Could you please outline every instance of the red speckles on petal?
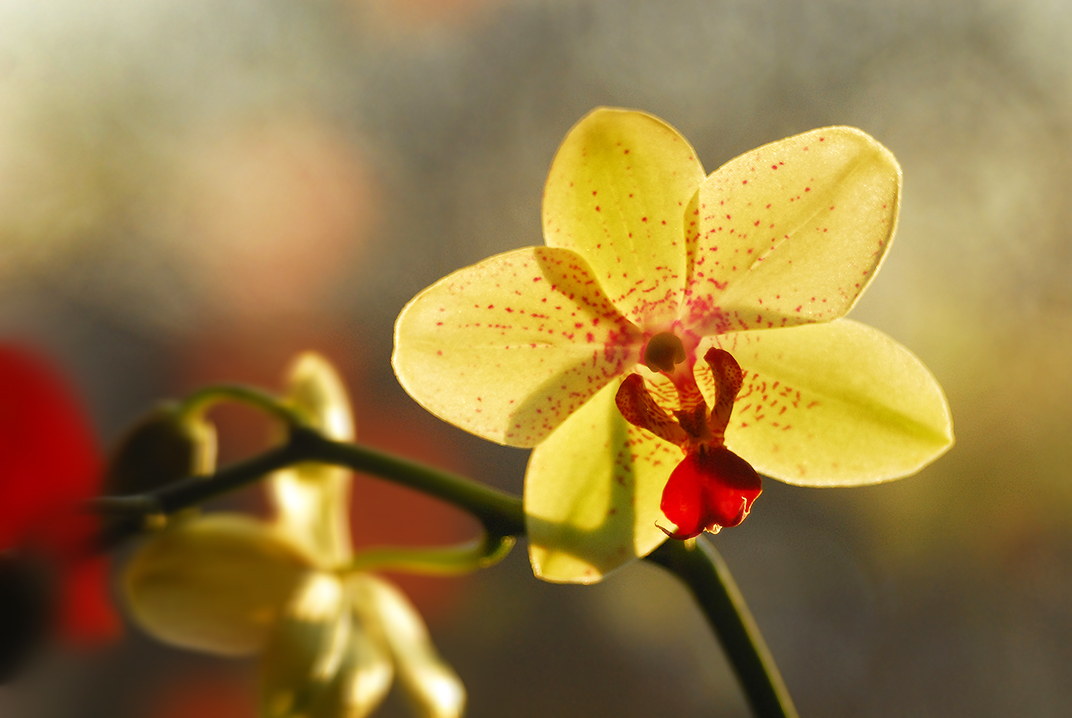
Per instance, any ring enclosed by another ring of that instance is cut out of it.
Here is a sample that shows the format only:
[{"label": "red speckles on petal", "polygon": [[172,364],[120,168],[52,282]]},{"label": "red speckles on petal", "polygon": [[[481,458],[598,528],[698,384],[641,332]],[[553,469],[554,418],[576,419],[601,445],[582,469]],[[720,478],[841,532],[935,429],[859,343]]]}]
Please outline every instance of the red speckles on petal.
[{"label": "red speckles on petal", "polygon": [[[434,413],[477,434],[513,445],[531,445],[543,438],[606,383],[633,367],[643,335],[613,307],[584,262],[568,249],[534,248],[500,255],[455,274],[430,288],[402,313],[397,332],[407,334],[408,353],[396,351],[395,368],[403,385]],[[506,291],[513,297],[509,308],[486,299]],[[448,315],[437,311],[455,301],[463,308]],[[432,302],[427,314],[422,305],[426,295]],[[514,285],[526,288],[519,296],[512,293]],[[533,272],[546,281],[532,282]]]},{"label": "red speckles on petal", "polygon": [[[721,305],[726,313],[737,313],[750,328],[787,326],[836,318],[849,308],[859,292],[853,289],[853,278],[870,278],[885,252],[887,232],[874,226],[893,227],[893,217],[878,210],[884,193],[897,194],[895,167],[889,168],[884,151],[858,132],[837,130],[837,134],[823,133],[824,144],[808,157],[800,155],[820,138],[816,132],[770,145],[729,162],[701,185],[697,206],[722,206],[726,218],[719,238],[734,262],[699,264],[715,236],[716,219],[702,215],[691,255],[686,295],[691,304]],[[683,318],[702,317],[693,330],[706,335],[715,328],[693,305],[683,312]],[[779,215],[766,215],[757,223],[753,212],[741,213],[741,207],[775,207]],[[711,277],[729,283],[723,295],[706,288]],[[747,223],[758,229],[765,222],[771,225],[764,236],[756,236]],[[772,289],[781,289],[782,301],[770,299]],[[771,168],[771,172],[753,173],[754,168]],[[754,302],[756,295],[764,298],[763,307]],[[736,318],[731,322],[735,328],[745,328]],[[873,242],[864,241],[870,232],[875,238]],[[807,301],[815,293],[816,302]]]},{"label": "red speckles on petal", "polygon": [[673,444],[681,444],[687,440],[686,432],[668,412],[657,404],[649,392],[642,377],[635,373],[627,376],[616,394],[616,406],[630,424],[647,430],[659,437]]}]

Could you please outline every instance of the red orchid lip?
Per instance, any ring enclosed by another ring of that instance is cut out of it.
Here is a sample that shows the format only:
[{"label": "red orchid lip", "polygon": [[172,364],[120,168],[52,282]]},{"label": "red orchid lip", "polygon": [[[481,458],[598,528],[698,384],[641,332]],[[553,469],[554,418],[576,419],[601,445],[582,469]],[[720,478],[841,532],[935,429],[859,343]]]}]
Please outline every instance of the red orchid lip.
[{"label": "red orchid lip", "polygon": [[663,492],[660,506],[665,516],[677,526],[676,532],[667,532],[671,538],[680,539],[692,538],[706,531],[716,532],[722,528],[737,526],[746,518],[754,501],[762,491],[761,479],[749,463],[724,446],[701,445],[685,457],[672,473]]}]

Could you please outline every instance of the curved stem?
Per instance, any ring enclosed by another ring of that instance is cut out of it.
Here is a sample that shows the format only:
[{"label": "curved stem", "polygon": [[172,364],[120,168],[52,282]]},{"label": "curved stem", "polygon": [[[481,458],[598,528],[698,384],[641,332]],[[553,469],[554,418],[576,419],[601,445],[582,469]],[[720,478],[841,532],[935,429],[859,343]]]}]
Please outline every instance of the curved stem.
[{"label": "curved stem", "polygon": [[341,569],[345,573],[376,571],[388,571],[446,576],[461,575],[492,566],[505,558],[517,541],[514,536],[496,536],[486,535],[482,539],[450,547],[421,548],[399,547],[376,547],[357,552],[350,563]]},{"label": "curved stem", "polygon": [[[219,469],[213,476],[195,476],[141,496],[102,498],[90,505],[95,511],[112,519],[98,541],[101,548],[108,548],[144,529],[146,515],[165,517],[255,481],[275,470],[305,461],[339,465],[390,480],[441,499],[470,512],[484,525],[485,539],[464,546],[433,549],[372,549],[356,556],[347,570],[378,569],[461,572],[493,563],[502,558],[514,542],[514,537],[525,534],[525,519],[521,499],[462,476],[362,446],[333,441],[287,418],[288,409],[279,405],[290,428],[290,441],[258,456]],[[646,558],[677,575],[687,585],[719,639],[758,718],[795,718],[796,712],[768,650],[724,562],[709,543],[668,541]],[[217,387],[190,407],[206,407],[222,395]]]},{"label": "curved stem", "polygon": [[686,584],[716,635],[746,694],[757,718],[796,718],[797,713],[783,680],[755,622],[727,566],[713,545],[704,538],[694,541],[667,541],[646,558],[673,573]]},{"label": "curved stem", "polygon": [[263,411],[289,425],[301,424],[301,417],[289,406],[274,395],[250,386],[239,384],[221,384],[204,387],[187,396],[181,403],[180,411],[185,419],[200,419],[206,411],[217,404],[230,401],[244,404]]},{"label": "curved stem", "polygon": [[443,500],[467,511],[477,518],[492,535],[522,535],[525,531],[525,520],[521,501],[516,497],[465,477],[363,446],[328,440],[314,430],[298,428],[292,432],[292,444],[300,446],[305,458],[347,467],[357,471],[385,478]]}]

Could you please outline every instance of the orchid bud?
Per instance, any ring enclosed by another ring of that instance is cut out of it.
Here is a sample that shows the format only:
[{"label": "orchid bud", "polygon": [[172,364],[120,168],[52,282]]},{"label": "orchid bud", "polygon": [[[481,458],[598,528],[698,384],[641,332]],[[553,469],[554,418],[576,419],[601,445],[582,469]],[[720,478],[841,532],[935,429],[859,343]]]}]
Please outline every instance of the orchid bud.
[{"label": "orchid bud", "polygon": [[190,476],[211,473],[214,467],[216,452],[216,436],[214,426],[202,420],[184,417],[176,403],[166,403],[158,406],[136,423],[120,441],[111,458],[105,485],[107,492],[120,495],[143,493]]}]

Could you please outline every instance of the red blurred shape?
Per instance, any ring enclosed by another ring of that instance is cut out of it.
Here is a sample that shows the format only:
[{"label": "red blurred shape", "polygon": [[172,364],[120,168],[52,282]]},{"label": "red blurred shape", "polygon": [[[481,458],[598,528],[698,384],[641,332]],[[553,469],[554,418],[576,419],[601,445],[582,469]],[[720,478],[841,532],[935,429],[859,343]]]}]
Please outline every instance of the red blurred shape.
[{"label": "red blurred shape", "polygon": [[0,344],[0,550],[23,547],[46,552],[59,566],[59,629],[64,637],[78,641],[99,640],[115,636],[120,624],[107,592],[107,564],[103,557],[86,558],[85,548],[96,526],[87,516],[77,513],[78,503],[97,495],[102,474],[102,461],[88,421],[75,394],[61,376],[45,359],[24,349]]}]

